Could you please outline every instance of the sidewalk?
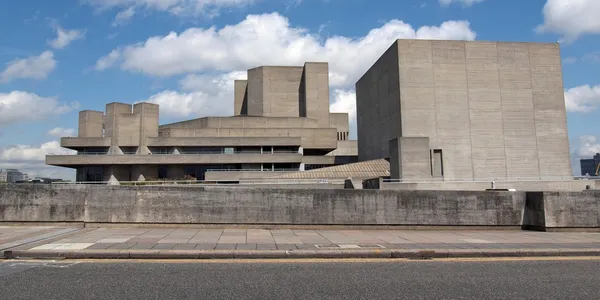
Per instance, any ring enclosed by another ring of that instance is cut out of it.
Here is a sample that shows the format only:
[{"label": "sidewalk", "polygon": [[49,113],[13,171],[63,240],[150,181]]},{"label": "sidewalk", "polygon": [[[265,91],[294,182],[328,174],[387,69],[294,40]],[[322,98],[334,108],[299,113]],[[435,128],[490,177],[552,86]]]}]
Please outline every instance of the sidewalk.
[{"label": "sidewalk", "polygon": [[[305,257],[394,257],[402,258],[518,256],[600,256],[600,233],[568,232],[496,231],[472,231],[366,230],[301,230],[289,229],[273,230],[251,229],[203,229],[181,228],[85,228],[69,233],[62,233],[58,237],[5,249],[4,258],[20,257],[105,258],[282,258]],[[12,227],[14,231],[27,234],[50,231],[59,232],[57,228]],[[6,235],[7,227],[0,227],[0,245]]]}]

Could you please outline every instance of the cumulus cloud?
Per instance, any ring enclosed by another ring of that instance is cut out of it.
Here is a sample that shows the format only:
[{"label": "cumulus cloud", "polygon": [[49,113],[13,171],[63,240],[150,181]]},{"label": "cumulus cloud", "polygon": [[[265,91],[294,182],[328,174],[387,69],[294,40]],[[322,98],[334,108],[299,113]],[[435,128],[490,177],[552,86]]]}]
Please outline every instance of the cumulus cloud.
[{"label": "cumulus cloud", "polygon": [[150,97],[143,101],[154,103],[160,106],[160,115],[175,118],[183,118],[193,116],[216,116],[231,115],[233,112],[233,84],[235,79],[246,79],[246,72],[240,72],[239,71],[215,75],[201,75],[193,74],[187,76],[180,81],[180,85],[183,92],[171,90],[165,90]]},{"label": "cumulus cloud", "polygon": [[48,42],[51,47],[57,49],[62,49],[68,46],[72,42],[79,39],[83,38],[85,35],[85,31],[76,29],[68,30],[63,28],[55,24],[54,28],[56,32],[57,36],[56,38]]},{"label": "cumulus cloud", "polygon": [[77,108],[79,104],[75,103],[69,104],[59,102],[55,97],[42,97],[35,94],[22,91],[13,91],[9,93],[0,93],[0,127],[6,125],[19,122],[34,121],[38,121],[43,120],[53,115],[57,115],[65,113]]},{"label": "cumulus cloud", "polygon": [[75,129],[69,128],[65,128],[57,127],[48,131],[47,134],[51,136],[60,137],[71,137],[75,135]]},{"label": "cumulus cloud", "polygon": [[5,147],[0,149],[0,168],[16,168],[32,177],[46,177],[68,179],[74,179],[74,171],[70,169],[48,166],[45,165],[45,156],[50,154],[61,155],[72,155],[77,153],[73,150],[62,148],[58,141],[52,141],[37,145],[14,145]]},{"label": "cumulus cloud", "polygon": [[565,91],[565,98],[566,110],[569,112],[580,112],[585,113],[593,111],[597,109],[600,105],[600,85],[592,86],[588,85],[576,86],[578,87],[571,88]]},{"label": "cumulus cloud", "polygon": [[329,61],[332,111],[350,113],[351,127],[355,128],[356,116],[354,84],[396,39],[408,38],[425,39],[444,39],[473,40],[476,36],[468,21],[448,21],[436,26],[426,26],[415,28],[399,20],[392,20],[360,37],[350,37],[338,36],[322,39],[318,33],[312,33],[305,29],[291,26],[288,19],[276,13],[259,15],[250,15],[238,24],[218,28],[190,28],[180,33],[172,32],[164,36],[152,37],[143,42],[120,47],[96,62],[96,69],[101,70],[117,66],[124,70],[143,73],[150,76],[165,77],[188,74],[179,82],[181,91],[165,90],[144,100],[160,105],[161,116],[180,118],[194,116],[231,115],[233,106],[233,79],[245,79],[247,69],[262,65],[302,65],[307,61]]},{"label": "cumulus cloud", "polygon": [[301,65],[307,61],[326,61],[330,63],[331,81],[332,86],[351,86],[396,39],[406,38],[474,40],[476,36],[468,21],[447,21],[438,26],[426,26],[416,29],[410,25],[399,20],[393,20],[361,37],[355,38],[336,36],[325,39],[303,28],[291,26],[288,19],[276,13],[258,15],[250,15],[238,24],[218,28],[190,28],[180,33],[172,32],[164,36],[154,36],[142,42],[115,49],[108,55],[98,60],[96,65],[97,69],[104,69],[117,64],[121,69],[153,76],[170,76],[180,74],[199,72],[229,72],[237,70],[243,70],[261,65]]},{"label": "cumulus cloud", "polygon": [[181,16],[197,16],[199,15],[214,16],[218,15],[220,10],[224,8],[232,8],[241,7],[252,4],[260,0],[83,0],[86,2],[98,8],[103,10],[111,8],[134,7],[139,7],[151,11],[168,12],[174,15]]},{"label": "cumulus cloud", "polygon": [[600,34],[600,20],[597,16],[600,9],[600,1],[596,0],[579,0],[575,1],[569,0],[547,0],[543,10],[544,22],[535,29],[539,32],[547,32],[556,33],[562,36],[562,41],[567,42],[571,42],[586,34]]},{"label": "cumulus cloud", "polygon": [[46,51],[37,56],[32,56],[25,58],[13,60],[9,62],[4,70],[0,75],[0,82],[7,83],[16,79],[45,79],[48,75],[48,74],[54,70],[57,64],[52,51]]},{"label": "cumulus cloud", "polygon": [[448,6],[452,4],[461,4],[464,6],[469,7],[477,3],[480,3],[486,0],[439,0],[439,3],[443,6]]}]

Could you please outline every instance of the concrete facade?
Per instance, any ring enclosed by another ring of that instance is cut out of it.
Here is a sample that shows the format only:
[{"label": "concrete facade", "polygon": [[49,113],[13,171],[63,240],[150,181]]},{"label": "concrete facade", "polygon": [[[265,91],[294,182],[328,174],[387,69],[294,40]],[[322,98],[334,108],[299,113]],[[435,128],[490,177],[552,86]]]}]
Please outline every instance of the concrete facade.
[{"label": "concrete facade", "polygon": [[261,178],[279,174],[284,171],[299,171],[357,161],[356,141],[348,141],[349,129],[348,113],[329,113],[328,67],[327,63],[307,63],[302,67],[279,67],[265,66],[248,70],[248,80],[235,80],[234,85],[234,117],[206,117],[159,126],[159,106],[151,103],[108,103],[104,112],[86,110],[79,113],[78,137],[61,139],[61,146],[78,151],[76,155],[47,155],[46,164],[77,169],[77,181],[140,181],[196,179],[205,181],[207,172],[218,172],[212,178],[237,181],[248,173],[265,172],[255,178]]},{"label": "concrete facade", "polygon": [[[389,158],[399,165],[391,168],[395,170],[411,170],[406,172],[391,172],[394,179],[426,179],[437,177],[452,179],[568,178],[571,174],[559,44],[412,40],[397,40],[357,83],[357,113],[359,160]],[[405,138],[423,138],[421,143],[408,143]]]}]

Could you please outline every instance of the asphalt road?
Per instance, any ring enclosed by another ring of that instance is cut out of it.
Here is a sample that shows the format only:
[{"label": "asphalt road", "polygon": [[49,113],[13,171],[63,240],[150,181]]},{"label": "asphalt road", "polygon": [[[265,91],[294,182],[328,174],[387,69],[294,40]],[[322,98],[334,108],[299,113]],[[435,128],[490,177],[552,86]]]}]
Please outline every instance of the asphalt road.
[{"label": "asphalt road", "polygon": [[518,261],[450,262],[430,261],[420,262],[308,262],[286,263],[253,262],[245,263],[89,263],[16,262],[10,261],[0,263],[0,299],[243,299],[598,299],[600,295],[600,260],[580,261]]}]

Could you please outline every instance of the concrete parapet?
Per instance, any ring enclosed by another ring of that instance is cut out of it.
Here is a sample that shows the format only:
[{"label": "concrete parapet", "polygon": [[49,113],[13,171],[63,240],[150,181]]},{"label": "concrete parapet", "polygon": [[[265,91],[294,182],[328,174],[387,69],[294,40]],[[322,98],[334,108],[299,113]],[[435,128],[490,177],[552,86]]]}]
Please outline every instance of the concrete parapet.
[{"label": "concrete parapet", "polygon": [[117,186],[95,185],[22,185],[0,185],[0,221],[11,222],[65,222],[163,224],[247,224],[318,225],[455,226],[523,226],[527,228],[600,228],[600,192],[593,191],[575,192],[522,192],[444,191],[337,190],[308,188],[208,187],[174,186]]}]

